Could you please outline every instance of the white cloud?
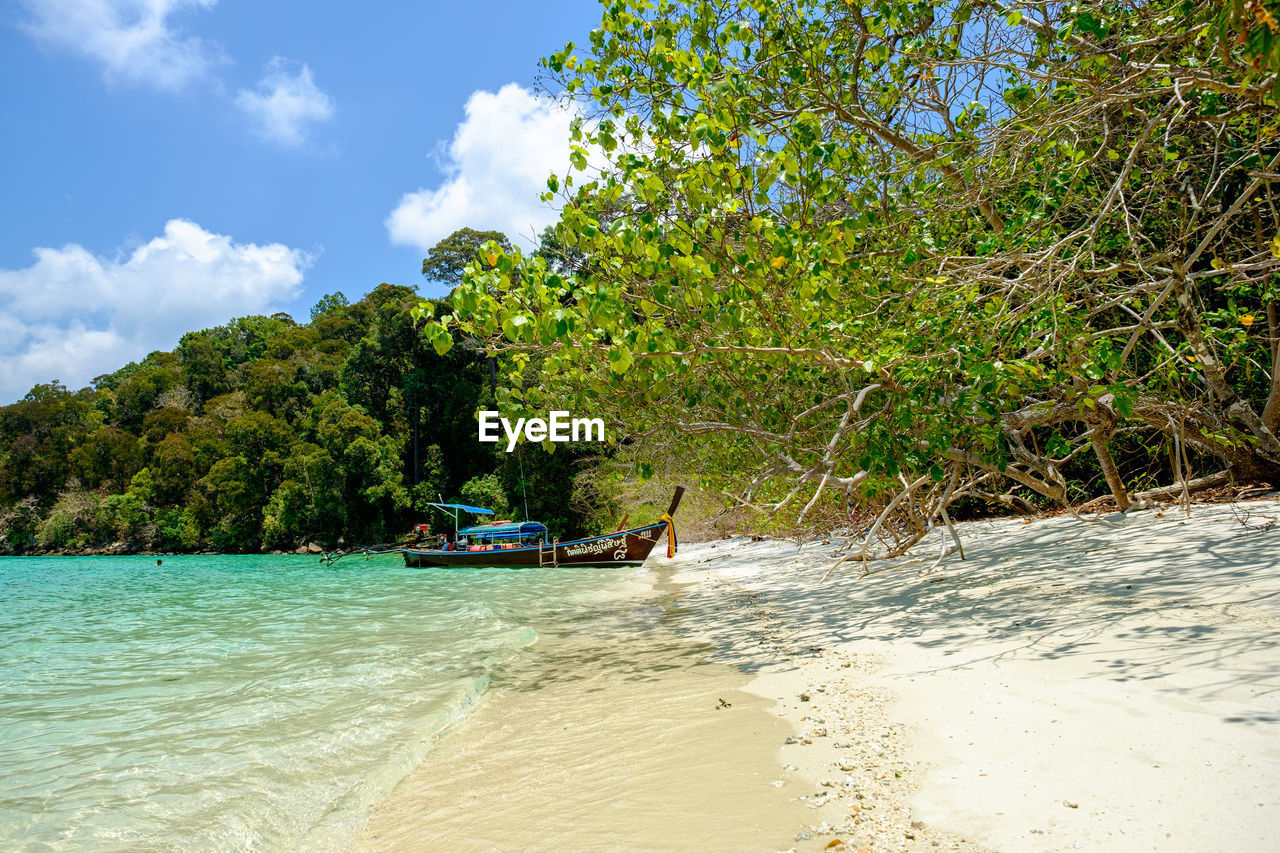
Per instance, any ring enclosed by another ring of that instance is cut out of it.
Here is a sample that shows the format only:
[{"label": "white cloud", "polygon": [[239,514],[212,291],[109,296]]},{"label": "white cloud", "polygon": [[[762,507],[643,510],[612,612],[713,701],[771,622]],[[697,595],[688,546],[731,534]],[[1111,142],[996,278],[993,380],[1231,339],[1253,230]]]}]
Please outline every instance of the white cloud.
[{"label": "white cloud", "polygon": [[21,0],[31,15],[22,27],[36,40],[50,47],[82,56],[100,64],[108,80],[143,84],[166,90],[178,90],[193,80],[204,77],[212,66],[227,61],[218,45],[184,34],[172,19],[183,11],[212,8],[218,0]]},{"label": "white cloud", "polygon": [[532,245],[543,228],[557,220],[557,208],[540,201],[549,174],[563,175],[569,170],[570,124],[578,114],[577,109],[534,94],[512,82],[495,93],[474,91],[465,106],[465,117],[445,151],[444,180],[436,189],[425,188],[405,194],[385,221],[392,242],[413,246],[425,251],[458,228],[471,227],[480,230],[498,230],[526,245]]},{"label": "white cloud", "polygon": [[308,125],[330,119],[334,113],[333,100],[315,85],[311,71],[307,65],[277,56],[270,61],[256,91],[240,90],[236,100],[237,105],[253,122],[257,133],[267,139],[286,146],[298,146],[304,141]]},{"label": "white cloud", "polygon": [[192,222],[175,218],[166,224],[164,233],[121,259],[102,258],[73,243],[60,249],[36,248],[34,265],[20,270],[0,270],[0,402],[20,398],[36,383],[59,380],[73,388],[157,349],[172,349],[183,333],[224,323],[233,317],[273,311],[295,298],[311,255],[278,243],[265,245],[234,243],[230,237],[209,232]]}]

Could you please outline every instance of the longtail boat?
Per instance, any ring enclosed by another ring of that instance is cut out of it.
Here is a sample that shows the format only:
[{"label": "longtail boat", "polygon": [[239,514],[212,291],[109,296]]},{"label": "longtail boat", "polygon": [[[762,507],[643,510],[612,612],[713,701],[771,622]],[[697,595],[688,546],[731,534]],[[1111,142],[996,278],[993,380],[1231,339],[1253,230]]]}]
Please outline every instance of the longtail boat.
[{"label": "longtail boat", "polygon": [[[668,556],[674,556],[677,544],[673,518],[685,489],[677,486],[668,510],[657,523],[589,538],[562,542],[548,538],[546,526],[534,521],[493,523],[457,529],[448,549],[401,548],[406,566],[413,568],[440,567],[506,567],[575,566],[588,567],[637,566],[643,563],[665,532],[668,540]],[[455,513],[460,509],[474,512],[480,508],[439,503],[440,508],[452,508]]]}]

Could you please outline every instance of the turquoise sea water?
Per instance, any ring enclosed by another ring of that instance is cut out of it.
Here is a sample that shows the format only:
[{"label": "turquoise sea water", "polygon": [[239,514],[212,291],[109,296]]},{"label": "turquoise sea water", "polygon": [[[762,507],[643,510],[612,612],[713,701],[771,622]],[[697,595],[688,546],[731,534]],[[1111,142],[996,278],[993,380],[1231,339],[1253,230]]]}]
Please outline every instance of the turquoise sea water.
[{"label": "turquoise sea water", "polygon": [[0,558],[0,849],[285,849],[342,846],[370,807],[429,752],[435,737],[486,697],[495,671],[519,667],[536,645],[539,628],[590,609],[592,598],[609,595],[635,573],[618,569],[406,570],[398,557],[346,558],[329,567],[310,557],[189,556],[164,558],[162,567],[151,557]]}]

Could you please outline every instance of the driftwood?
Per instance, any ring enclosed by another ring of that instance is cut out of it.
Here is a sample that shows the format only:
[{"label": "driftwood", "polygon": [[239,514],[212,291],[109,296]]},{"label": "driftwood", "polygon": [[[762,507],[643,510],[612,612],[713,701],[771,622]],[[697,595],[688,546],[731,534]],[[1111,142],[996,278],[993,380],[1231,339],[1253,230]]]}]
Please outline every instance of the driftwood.
[{"label": "driftwood", "polygon": [[[1134,509],[1143,509],[1148,508],[1158,501],[1173,498],[1181,498],[1195,492],[1228,484],[1231,478],[1229,472],[1221,472],[1187,481],[1176,482],[1168,486],[1158,487],[1130,494]],[[1104,501],[1112,499],[1108,494],[1094,499],[1080,506],[1079,510],[1087,510]]]},{"label": "driftwood", "polygon": [[[898,558],[927,535],[929,528],[917,530],[883,554],[873,556],[870,551],[877,533],[882,529],[893,512],[905,501],[914,509],[912,494],[928,479],[923,477],[911,482],[903,481],[904,487],[876,518],[869,530],[827,570],[820,582],[825,582],[839,568],[849,561],[860,561],[863,567],[859,576],[863,577],[926,562],[926,558],[913,558],[872,569],[869,563]],[[958,552],[962,560],[966,558],[958,535],[946,510],[947,505],[955,499],[966,494],[988,496],[972,488],[956,489],[958,470],[950,480],[928,519],[945,529],[952,542],[943,541],[938,555],[927,568],[920,569],[917,574],[922,578],[937,570],[947,556]],[[1177,498],[1189,509],[1190,495],[1195,492],[1228,484],[1231,479],[1230,472],[1221,472],[1211,475],[1129,494],[1130,509],[1145,509],[1162,499]],[[1120,526],[1099,516],[1087,517],[1083,514],[1104,501],[1115,499],[1111,495],[1102,495],[1076,507],[1064,503],[1066,511],[1080,521]]]}]

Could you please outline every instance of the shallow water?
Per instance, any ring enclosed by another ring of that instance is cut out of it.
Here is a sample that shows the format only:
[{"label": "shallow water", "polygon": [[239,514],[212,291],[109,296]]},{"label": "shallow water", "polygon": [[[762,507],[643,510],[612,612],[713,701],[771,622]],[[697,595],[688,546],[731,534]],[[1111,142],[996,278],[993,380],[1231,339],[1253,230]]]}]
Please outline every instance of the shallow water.
[{"label": "shallow water", "polygon": [[533,655],[540,631],[590,611],[592,603],[623,595],[635,570],[564,568],[517,570],[409,570],[396,557],[348,558],[327,567],[313,557],[169,556],[157,567],[154,557],[0,558],[0,849],[281,849],[342,846],[360,828],[364,817],[431,749],[437,735],[483,703],[495,672],[516,673]]},{"label": "shallow water", "polygon": [[635,850],[678,853],[691,850],[770,851],[821,848],[829,838],[806,845],[796,841],[816,821],[801,795],[814,790],[783,772],[778,749],[793,729],[769,711],[774,701],[744,689],[752,679],[743,670],[713,660],[715,648],[697,639],[698,622],[710,614],[687,610],[666,569],[654,568],[634,594],[602,600],[549,621],[531,660],[495,671],[496,695],[460,724],[375,812],[353,849],[365,853],[444,851],[451,853],[589,853]]}]

